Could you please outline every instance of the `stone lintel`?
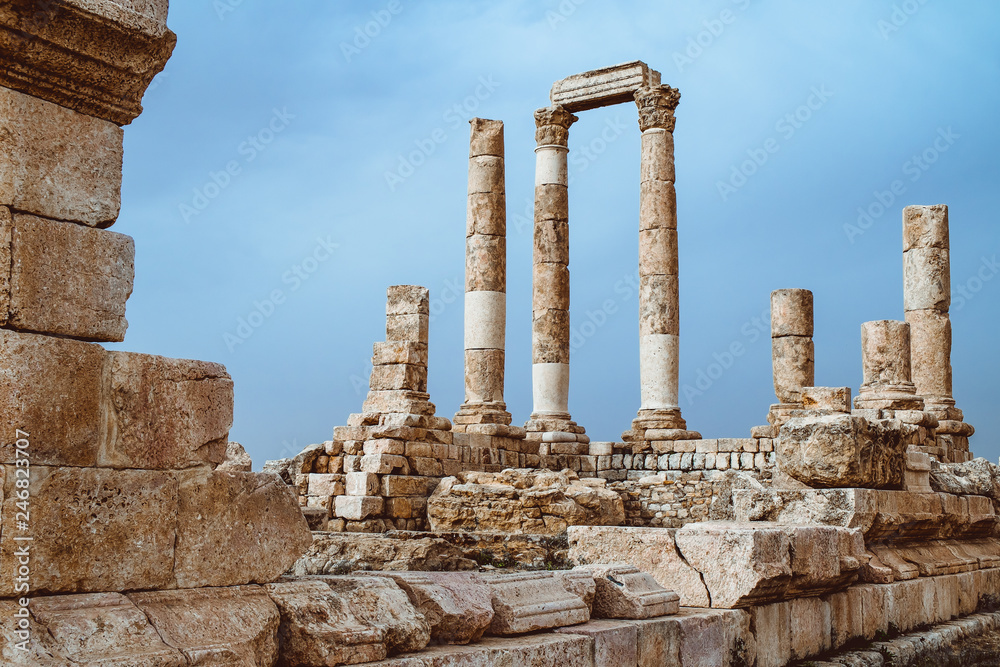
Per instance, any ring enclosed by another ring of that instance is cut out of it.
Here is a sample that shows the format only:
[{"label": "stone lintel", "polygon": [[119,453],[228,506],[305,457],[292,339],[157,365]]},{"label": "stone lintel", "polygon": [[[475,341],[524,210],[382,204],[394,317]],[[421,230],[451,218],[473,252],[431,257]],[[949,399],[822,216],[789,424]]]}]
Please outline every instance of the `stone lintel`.
[{"label": "stone lintel", "polygon": [[567,77],[554,83],[550,92],[550,99],[553,105],[562,105],[567,111],[575,112],[634,101],[633,95],[639,88],[660,86],[661,74],[640,61],[631,62],[581,73]]}]

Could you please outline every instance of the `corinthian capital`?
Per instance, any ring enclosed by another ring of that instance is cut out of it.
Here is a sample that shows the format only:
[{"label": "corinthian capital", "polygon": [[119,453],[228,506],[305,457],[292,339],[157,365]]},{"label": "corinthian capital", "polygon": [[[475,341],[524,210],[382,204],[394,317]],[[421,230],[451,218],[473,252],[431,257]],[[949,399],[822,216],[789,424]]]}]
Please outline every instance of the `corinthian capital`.
[{"label": "corinthian capital", "polygon": [[633,94],[638,108],[640,130],[644,131],[654,128],[662,128],[673,133],[675,125],[674,111],[680,100],[680,91],[667,85],[662,86],[641,88]]},{"label": "corinthian capital", "polygon": [[568,129],[570,125],[577,121],[578,117],[568,111],[560,105],[555,105],[535,110],[534,115],[536,126],[536,132],[535,136],[537,145],[559,145],[566,146],[568,141]]}]

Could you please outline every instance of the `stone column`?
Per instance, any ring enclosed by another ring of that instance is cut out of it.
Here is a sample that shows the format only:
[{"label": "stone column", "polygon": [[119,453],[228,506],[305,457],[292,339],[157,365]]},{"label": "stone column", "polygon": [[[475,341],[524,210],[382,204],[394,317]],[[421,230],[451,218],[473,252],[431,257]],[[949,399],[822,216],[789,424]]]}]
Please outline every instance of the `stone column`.
[{"label": "stone column", "polygon": [[476,431],[479,424],[510,425],[511,417],[504,402],[505,331],[506,307],[506,223],[505,200],[504,141],[502,121],[473,118],[470,122],[471,128],[467,220],[465,319],[465,401],[454,419],[455,431]]},{"label": "stone column", "polygon": [[911,329],[912,362],[913,378],[917,393],[924,398],[927,409],[938,412],[941,419],[961,419],[952,396],[952,371],[950,359],[951,354],[952,334],[949,312],[950,302],[950,271],[948,209],[946,205],[908,206],[903,210],[903,231],[904,299],[905,319]]},{"label": "stone column", "polygon": [[658,429],[657,439],[699,437],[688,431],[679,406],[679,327],[678,252],[673,129],[675,125],[674,111],[680,100],[680,91],[668,86],[655,86],[638,89],[634,95],[639,113],[639,124],[641,132],[639,265],[640,286],[639,295],[641,405],[631,431],[622,436],[629,441],[647,440],[645,430]]},{"label": "stone column", "polygon": [[976,430],[964,421],[963,412],[956,407],[952,392],[952,368],[951,363],[952,329],[949,313],[950,305],[950,251],[948,209],[945,204],[924,206],[907,206],[903,211],[904,308],[906,321],[910,326],[912,374],[917,394],[923,400],[926,411],[931,413],[940,421],[935,431],[939,446],[946,450],[945,460],[956,462],[970,460],[968,439]]},{"label": "stone column", "polygon": [[778,404],[772,405],[768,419],[773,424],[783,422],[791,412],[803,409],[802,388],[815,385],[814,361],[814,346],[812,338],[814,330],[813,305],[813,293],[804,289],[781,289],[771,293],[772,362],[775,394],[778,400]]},{"label": "stone column", "polygon": [[584,429],[572,422],[568,408],[570,340],[569,305],[569,268],[567,167],[568,129],[578,118],[559,105],[537,110],[534,115],[536,124],[536,162],[534,218],[532,354],[533,412],[525,427],[528,432],[554,432],[565,434],[558,439],[577,440],[568,436],[584,434]]},{"label": "stone column", "polygon": [[856,409],[868,409],[923,410],[923,401],[917,397],[915,387],[911,380],[910,327],[906,322],[882,320],[863,323],[861,331],[863,370],[863,383],[854,402]]}]

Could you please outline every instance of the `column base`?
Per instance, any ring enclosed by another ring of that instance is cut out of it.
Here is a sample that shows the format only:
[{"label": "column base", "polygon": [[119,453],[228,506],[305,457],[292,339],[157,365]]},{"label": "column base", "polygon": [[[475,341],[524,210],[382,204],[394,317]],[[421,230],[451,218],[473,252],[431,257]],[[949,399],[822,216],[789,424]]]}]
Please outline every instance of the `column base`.
[{"label": "column base", "polygon": [[530,440],[535,440],[545,442],[570,442],[589,443],[590,439],[585,434],[585,428],[571,420],[569,413],[532,413],[524,427],[527,433],[526,438]]},{"label": "column base", "polygon": [[924,399],[916,395],[915,388],[911,385],[884,385],[871,388],[862,387],[854,400],[854,409],[903,410],[923,410],[925,406]]},{"label": "column base", "polygon": [[964,416],[963,411],[955,407],[956,403],[953,398],[945,396],[922,396],[925,406],[925,411],[932,413],[941,421],[964,421]]},{"label": "column base", "polygon": [[673,440],[694,440],[701,439],[701,433],[687,430],[686,421],[682,418],[680,408],[672,408],[670,409],[641,409],[632,423],[632,428],[622,434],[623,441],[633,443],[646,443],[654,441]]}]

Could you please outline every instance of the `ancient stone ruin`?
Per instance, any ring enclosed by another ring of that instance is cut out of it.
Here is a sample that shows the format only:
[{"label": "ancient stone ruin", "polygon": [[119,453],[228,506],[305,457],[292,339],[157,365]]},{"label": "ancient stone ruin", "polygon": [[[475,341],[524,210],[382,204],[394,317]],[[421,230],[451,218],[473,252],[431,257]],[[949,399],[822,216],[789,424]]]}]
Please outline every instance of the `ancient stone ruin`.
[{"label": "ancient stone ruin", "polygon": [[[679,283],[673,131],[680,94],[642,61],[574,75],[552,85],[550,106],[537,111],[531,415],[517,427],[505,404],[506,243],[503,123],[472,120],[466,236],[465,399],[451,420],[439,415],[427,392],[429,317],[427,289],[415,286],[388,287],[385,341],[375,342],[369,395],[329,440],[254,473],[242,447],[227,440],[233,413],[233,382],[220,364],[106,350],[100,343],[124,340],[126,300],[133,291],[133,240],[109,230],[119,212],[123,130],[139,113],[142,93],[170,56],[176,36],[166,27],[167,0],[15,0],[0,7],[0,266],[0,403],[6,431],[0,443],[0,664],[42,666],[318,666],[369,664],[387,667],[565,666],[997,665],[1000,628],[999,467],[969,453],[970,427],[952,398],[948,207],[911,205],[903,210],[905,321],[863,322],[860,389],[815,386],[812,292],[781,288],[770,295],[775,403],[745,437],[706,439],[688,428],[678,406]],[[591,442],[569,410],[568,132],[578,112],[635,101],[642,135],[639,236],[640,406],[620,442]]]}]

